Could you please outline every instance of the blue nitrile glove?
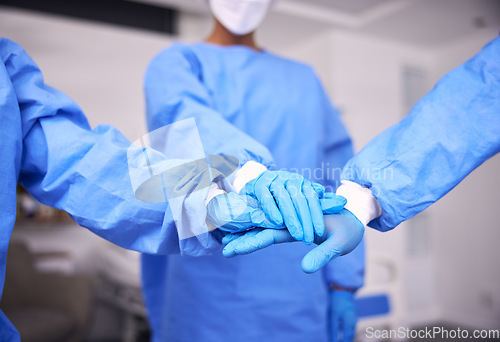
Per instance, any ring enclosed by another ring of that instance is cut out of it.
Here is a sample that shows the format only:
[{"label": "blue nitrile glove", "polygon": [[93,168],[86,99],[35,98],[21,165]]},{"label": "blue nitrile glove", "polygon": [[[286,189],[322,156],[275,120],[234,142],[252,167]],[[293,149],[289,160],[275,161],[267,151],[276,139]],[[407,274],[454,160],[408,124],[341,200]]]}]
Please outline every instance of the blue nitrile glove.
[{"label": "blue nitrile glove", "polygon": [[260,207],[256,199],[248,196],[241,196],[233,192],[220,194],[211,199],[207,205],[207,217],[206,221],[221,230],[232,233],[245,231],[257,227],[261,227],[278,229],[285,228],[281,225],[277,225],[269,221],[263,211]]},{"label": "blue nitrile glove", "polygon": [[312,243],[314,239],[314,235],[323,236],[325,228],[324,224],[323,215],[319,199],[324,194],[324,187],[319,184],[313,183],[302,176],[298,174],[285,171],[264,171],[259,177],[246,183],[240,193],[242,195],[248,195],[254,197],[259,201],[262,208],[265,213],[273,223],[280,225],[284,224],[288,229],[292,237],[297,240],[302,240],[308,244]]},{"label": "blue nitrile glove", "polygon": [[332,192],[325,192],[320,200],[321,207],[323,215],[326,215],[335,214],[341,211],[344,207],[347,202],[347,201],[343,196],[339,196]]},{"label": "blue nitrile glove", "polygon": [[[265,228],[278,229],[286,228],[285,224],[276,225],[267,218],[256,199],[249,196],[242,196],[235,193],[225,193],[215,196],[207,205],[207,222],[224,231],[232,233],[240,232],[257,227]],[[324,214],[331,214],[336,213],[343,209],[347,201],[341,196],[337,196],[332,193],[326,193],[320,200],[321,209]]]},{"label": "blue nitrile glove", "polygon": [[354,292],[342,290],[332,289],[329,294],[330,303],[329,312],[329,322],[330,342],[352,342],[355,336],[357,320],[357,316],[354,301]]},{"label": "blue nitrile glove", "polygon": [[[322,237],[315,235],[314,243],[319,245],[305,256],[302,261],[302,269],[307,273],[311,273],[317,271],[329,261],[339,256],[349,253],[361,242],[364,232],[364,226],[352,213],[343,208],[339,213],[331,215],[324,216],[325,222],[325,233]],[[237,255],[248,254],[271,245],[287,242],[292,242],[296,241],[287,230],[260,229],[254,229],[250,231],[242,234],[228,234],[222,241],[226,245],[223,251],[223,256],[230,257]]]}]

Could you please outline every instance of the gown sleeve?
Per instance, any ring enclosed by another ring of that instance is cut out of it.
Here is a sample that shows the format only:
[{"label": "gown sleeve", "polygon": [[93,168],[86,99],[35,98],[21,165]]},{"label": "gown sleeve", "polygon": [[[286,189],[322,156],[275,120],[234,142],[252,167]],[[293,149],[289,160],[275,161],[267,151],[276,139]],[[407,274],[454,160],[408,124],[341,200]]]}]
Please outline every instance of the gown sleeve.
[{"label": "gown sleeve", "polygon": [[402,222],[418,214],[450,191],[471,172],[485,161],[500,151],[500,38],[497,37],[467,62],[445,75],[430,92],[419,101],[402,121],[384,131],[367,144],[355,157],[348,162],[342,174],[342,179],[354,182],[371,189],[373,196],[378,200],[383,214],[370,222],[369,226],[384,231],[392,229]]},{"label": "gown sleeve", "polygon": [[[19,180],[30,194],[43,203],[68,212],[77,223],[104,238],[122,247],[150,254],[164,254],[180,252],[191,255],[207,254],[212,246],[203,244],[183,246],[180,240],[167,202],[157,203],[150,203],[136,199],[129,174],[129,159],[132,154],[145,152],[141,149],[131,150],[130,143],[122,134],[112,127],[103,125],[91,130],[83,112],[69,97],[44,83],[42,73],[34,62],[20,46],[6,39],[1,39],[0,45],[1,56],[14,88],[20,109],[23,141]],[[158,154],[148,150],[152,156]]]},{"label": "gown sleeve", "polygon": [[273,158],[267,148],[231,124],[218,112],[208,91],[202,81],[201,66],[198,59],[189,47],[181,44],[174,45],[160,53],[150,64],[147,70],[145,80],[145,90],[148,128],[151,131],[180,120],[188,118],[194,118],[199,132],[205,153],[212,155],[223,154],[235,157],[239,160],[240,167],[248,161],[254,161],[264,165],[268,168],[273,167]]}]

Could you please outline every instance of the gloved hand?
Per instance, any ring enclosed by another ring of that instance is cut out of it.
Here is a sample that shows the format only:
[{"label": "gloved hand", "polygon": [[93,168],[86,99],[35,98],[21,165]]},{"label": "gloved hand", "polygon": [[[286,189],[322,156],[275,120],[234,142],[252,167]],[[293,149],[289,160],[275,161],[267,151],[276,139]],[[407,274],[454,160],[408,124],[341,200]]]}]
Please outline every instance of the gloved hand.
[{"label": "gloved hand", "polygon": [[[311,273],[317,271],[329,261],[339,256],[349,253],[361,242],[364,232],[364,226],[350,211],[343,209],[339,213],[331,215],[324,216],[325,224],[325,234],[322,236],[315,235],[314,243],[320,245],[305,255],[302,261],[302,269],[307,273]],[[224,237],[222,241],[226,245],[223,251],[223,255],[227,257],[231,257],[250,253],[269,246],[273,244],[296,241],[287,230],[260,229],[254,229],[250,231],[242,234],[229,234]]]},{"label": "gloved hand", "polygon": [[[265,228],[278,229],[286,228],[285,224],[276,225],[267,218],[256,199],[249,196],[241,196],[234,193],[224,193],[214,197],[207,205],[207,222],[224,231],[232,233],[240,232],[257,227]],[[336,195],[332,193],[326,193],[320,200],[321,209],[324,214],[331,214],[336,213],[343,209],[346,202],[345,198]]]},{"label": "gloved hand", "polygon": [[354,339],[356,330],[357,316],[354,304],[354,293],[349,291],[339,290],[332,290],[329,294],[330,301],[329,316],[329,322],[330,342],[352,342]]},{"label": "gloved hand", "polygon": [[211,199],[207,205],[207,216],[206,221],[215,227],[227,232],[240,232],[251,229],[255,227],[261,227],[279,229],[284,227],[281,225],[277,225],[269,221],[256,200],[248,196],[240,196],[232,192],[220,194]]},{"label": "gloved hand", "polygon": [[264,171],[259,177],[246,183],[240,194],[254,197],[258,200],[263,210],[270,220],[272,222],[277,225],[285,225],[294,239],[304,241],[307,245],[313,242],[315,233],[319,237],[323,236],[325,229],[323,215],[319,199],[324,194],[324,187],[319,184],[313,183],[298,174],[285,171]]}]

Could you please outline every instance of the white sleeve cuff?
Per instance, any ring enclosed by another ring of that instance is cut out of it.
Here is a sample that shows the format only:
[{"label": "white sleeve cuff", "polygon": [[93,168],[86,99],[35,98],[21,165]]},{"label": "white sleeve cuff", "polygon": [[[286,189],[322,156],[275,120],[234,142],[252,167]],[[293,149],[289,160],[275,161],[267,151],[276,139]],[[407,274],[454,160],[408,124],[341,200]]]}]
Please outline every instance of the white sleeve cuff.
[{"label": "white sleeve cuff", "polygon": [[253,161],[247,161],[236,173],[232,185],[235,192],[239,194],[242,189],[245,185],[245,184],[254,179],[264,172],[267,171],[267,167],[257,162]]},{"label": "white sleeve cuff", "polygon": [[218,195],[225,193],[227,192],[222,189],[220,189],[217,183],[212,183],[209,190],[208,195],[205,202],[205,206],[206,204],[207,206],[211,199]]},{"label": "white sleeve cuff", "polygon": [[366,225],[372,220],[380,216],[382,211],[377,199],[372,194],[371,190],[351,181],[342,180],[340,185],[335,194],[345,197],[347,201],[345,208],[351,212],[357,217],[359,221]]}]

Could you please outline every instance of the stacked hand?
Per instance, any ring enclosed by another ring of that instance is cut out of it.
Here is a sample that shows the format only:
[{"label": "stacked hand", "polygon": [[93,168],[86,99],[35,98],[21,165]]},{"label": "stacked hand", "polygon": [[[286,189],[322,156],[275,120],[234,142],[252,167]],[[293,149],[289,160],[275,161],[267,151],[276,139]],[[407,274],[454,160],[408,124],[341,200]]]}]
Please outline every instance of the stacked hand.
[{"label": "stacked hand", "polygon": [[238,232],[257,227],[280,229],[287,228],[292,236],[297,240],[301,240],[309,244],[313,242],[315,235],[322,236],[325,230],[323,214],[330,213],[335,213],[341,210],[345,204],[345,198],[331,194],[324,194],[324,188],[320,184],[314,183],[297,174],[284,171],[265,171],[257,178],[249,182],[244,186],[239,195],[235,193],[225,193],[214,197],[207,205],[207,221],[216,227],[229,232]]},{"label": "stacked hand", "polygon": [[313,243],[314,235],[323,236],[325,228],[322,210],[319,198],[324,194],[324,187],[317,183],[313,183],[298,174],[285,171],[265,171],[257,178],[247,183],[239,194],[250,196],[256,199],[271,222],[278,226],[285,225],[293,238],[297,240],[302,240],[307,244]]},{"label": "stacked hand", "polygon": [[227,257],[251,253],[274,244],[302,240],[306,243],[314,242],[319,245],[305,256],[302,262],[302,267],[305,272],[315,272],[332,259],[350,252],[361,242],[364,232],[364,225],[348,210],[343,209],[346,201],[343,197],[324,193],[324,188],[320,185],[309,181],[297,174],[284,171],[265,171],[257,178],[247,183],[239,194],[226,193],[214,197],[207,205],[207,222],[224,231],[231,233],[224,237],[223,243],[227,244],[222,253]]},{"label": "stacked hand", "polygon": [[[302,261],[302,268],[305,272],[310,273],[317,271],[329,261],[339,256],[349,253],[361,242],[364,232],[364,226],[352,213],[343,208],[339,213],[331,215],[324,216],[325,224],[325,234],[322,236],[314,235],[314,243],[320,245],[305,255]],[[229,234],[223,238],[222,242],[227,244],[223,251],[224,256],[231,257],[238,255],[248,254],[271,245],[280,243],[297,241],[291,235],[289,231],[283,230],[267,229],[257,228],[245,233],[241,233]]]},{"label": "stacked hand", "polygon": [[[246,231],[258,227],[262,228],[281,229],[287,228],[284,223],[277,225],[269,220],[255,198],[248,196],[242,196],[235,193],[225,193],[216,196],[207,204],[207,222],[223,231],[231,233],[236,233]],[[319,200],[321,206],[322,214],[331,214],[336,213],[343,209],[346,201],[343,197],[335,195],[331,193],[325,193],[323,197]]]}]

